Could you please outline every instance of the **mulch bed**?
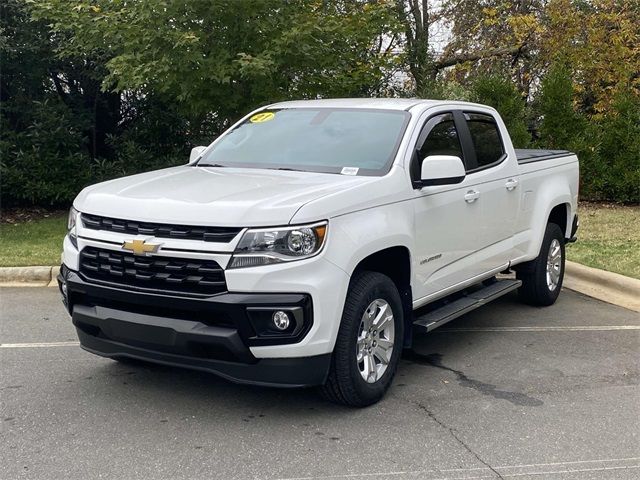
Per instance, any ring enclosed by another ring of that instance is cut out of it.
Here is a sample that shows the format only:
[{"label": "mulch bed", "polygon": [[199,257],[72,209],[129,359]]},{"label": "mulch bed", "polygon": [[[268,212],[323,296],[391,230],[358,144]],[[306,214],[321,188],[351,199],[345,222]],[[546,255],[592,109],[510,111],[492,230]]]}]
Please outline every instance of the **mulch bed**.
[{"label": "mulch bed", "polygon": [[13,208],[3,209],[0,213],[0,223],[5,224],[19,224],[35,220],[63,215],[67,212],[64,210],[55,209],[53,210],[49,209],[30,207],[32,208]]}]

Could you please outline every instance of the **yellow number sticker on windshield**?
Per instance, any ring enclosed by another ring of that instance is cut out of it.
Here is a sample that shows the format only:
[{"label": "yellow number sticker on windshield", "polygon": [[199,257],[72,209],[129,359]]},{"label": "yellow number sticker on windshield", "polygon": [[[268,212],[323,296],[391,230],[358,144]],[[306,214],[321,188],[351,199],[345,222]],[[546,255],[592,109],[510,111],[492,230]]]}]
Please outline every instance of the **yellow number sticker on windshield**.
[{"label": "yellow number sticker on windshield", "polygon": [[251,117],[250,117],[249,121],[252,123],[261,123],[266,122],[271,120],[275,117],[275,113],[271,112],[262,112],[256,114]]}]

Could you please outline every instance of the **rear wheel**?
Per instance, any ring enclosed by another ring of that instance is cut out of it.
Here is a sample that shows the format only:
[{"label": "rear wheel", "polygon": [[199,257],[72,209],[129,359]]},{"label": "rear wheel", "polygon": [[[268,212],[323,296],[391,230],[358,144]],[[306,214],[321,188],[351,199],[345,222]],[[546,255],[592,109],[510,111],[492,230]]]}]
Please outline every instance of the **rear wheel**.
[{"label": "rear wheel", "polygon": [[395,374],[402,348],[404,326],[401,299],[395,284],[386,276],[376,272],[361,272],[352,280],[346,300],[340,327],[327,380],[321,391],[330,401],[351,406],[361,407],[373,404],[382,398],[389,387]]},{"label": "rear wheel", "polygon": [[562,286],[565,266],[565,248],[564,235],[559,226],[553,223],[548,223],[539,255],[536,259],[520,266],[517,272],[517,276],[523,283],[519,290],[520,297],[526,303],[539,306],[548,306],[553,304],[558,297]]}]

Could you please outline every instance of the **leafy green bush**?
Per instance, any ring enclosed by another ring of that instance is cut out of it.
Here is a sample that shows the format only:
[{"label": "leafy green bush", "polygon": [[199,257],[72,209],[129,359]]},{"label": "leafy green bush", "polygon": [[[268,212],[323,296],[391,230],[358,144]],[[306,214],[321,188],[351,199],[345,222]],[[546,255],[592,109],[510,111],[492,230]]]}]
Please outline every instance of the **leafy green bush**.
[{"label": "leafy green bush", "polygon": [[527,120],[526,101],[517,89],[515,85],[510,79],[508,75],[495,75],[491,76],[482,76],[477,78],[471,85],[471,91],[470,100],[477,103],[486,104],[496,109],[504,121],[509,132],[513,143],[516,148],[525,148],[531,143],[531,135],[528,130],[527,125]]},{"label": "leafy green bush", "polygon": [[65,105],[55,101],[32,102],[31,122],[26,129],[17,132],[4,126],[7,122],[3,115],[3,126],[0,136],[0,165],[2,181],[2,202],[4,206],[13,205],[33,205],[50,206],[68,203],[91,178],[89,155],[85,153],[85,142],[81,131]]},{"label": "leafy green bush", "polygon": [[589,119],[575,110],[573,85],[569,70],[561,65],[555,65],[549,71],[542,82],[541,92],[535,106],[541,118],[538,145],[542,148],[567,149],[576,153],[580,161],[581,180],[580,193],[582,199],[640,203],[640,98],[630,90],[625,94],[619,95],[611,110],[602,118],[593,117]]},{"label": "leafy green bush", "polygon": [[612,200],[636,203],[640,202],[640,98],[630,93],[618,95],[614,102],[613,108],[597,125],[600,135],[597,153],[598,171],[596,178],[585,179],[594,191],[594,196],[599,199]]},{"label": "leafy green bush", "polygon": [[127,130],[118,135],[108,136],[107,143],[112,153],[109,158],[99,157],[91,160],[83,130],[84,126],[68,107],[55,99],[51,99],[41,102],[33,102],[28,115],[31,124],[19,132],[7,127],[9,123],[3,114],[0,138],[0,173],[2,181],[1,196],[3,206],[67,206],[82,188],[90,184],[122,176],[187,163],[188,149],[186,133],[176,131],[178,125],[185,124],[165,111],[166,115],[156,109],[144,116],[132,119]]},{"label": "leafy green bush", "polygon": [[541,119],[539,131],[539,141],[544,148],[557,149],[569,149],[581,144],[587,129],[587,120],[575,110],[573,102],[574,93],[570,70],[562,64],[558,64],[551,67],[542,81],[540,94],[537,99],[535,107]]}]

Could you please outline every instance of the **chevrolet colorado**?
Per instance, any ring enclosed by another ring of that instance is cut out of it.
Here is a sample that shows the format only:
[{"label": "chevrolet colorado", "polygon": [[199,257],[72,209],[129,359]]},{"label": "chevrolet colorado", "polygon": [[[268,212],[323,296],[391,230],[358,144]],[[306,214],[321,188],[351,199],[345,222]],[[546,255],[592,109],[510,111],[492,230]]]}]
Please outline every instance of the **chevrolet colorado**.
[{"label": "chevrolet colorado", "polygon": [[[502,120],[494,109],[473,103],[411,99],[345,99],[283,102],[258,109],[236,123],[207,147],[195,147],[187,165],[116,179],[85,188],[75,199],[70,214],[58,284],[84,350],[119,360],[135,359],[213,372],[233,381],[272,386],[318,386],[330,400],[361,407],[378,401],[390,386],[403,348],[410,348],[414,331],[426,332],[515,289],[526,303],[551,306],[560,293],[563,280],[566,242],[574,240],[577,228],[578,159],[568,151],[515,150]],[[511,271],[516,276],[496,277],[498,273]]]}]

